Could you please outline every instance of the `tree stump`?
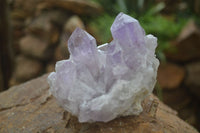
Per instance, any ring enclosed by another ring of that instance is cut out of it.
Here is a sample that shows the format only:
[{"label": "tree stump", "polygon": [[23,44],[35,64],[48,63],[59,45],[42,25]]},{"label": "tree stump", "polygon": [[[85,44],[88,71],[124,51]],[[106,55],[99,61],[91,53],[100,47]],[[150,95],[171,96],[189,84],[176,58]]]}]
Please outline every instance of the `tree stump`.
[{"label": "tree stump", "polygon": [[79,123],[76,117],[71,115],[65,111],[57,104],[56,100],[53,96],[49,94],[49,87],[46,80],[48,73],[46,75],[17,86],[15,86],[4,92],[0,93],[0,132],[5,133],[198,133],[198,131],[188,124],[176,116],[176,112],[165,105],[152,95],[146,98],[143,103],[143,107],[144,111],[138,116],[130,116],[117,118],[109,122],[105,123],[101,122],[89,123]]}]

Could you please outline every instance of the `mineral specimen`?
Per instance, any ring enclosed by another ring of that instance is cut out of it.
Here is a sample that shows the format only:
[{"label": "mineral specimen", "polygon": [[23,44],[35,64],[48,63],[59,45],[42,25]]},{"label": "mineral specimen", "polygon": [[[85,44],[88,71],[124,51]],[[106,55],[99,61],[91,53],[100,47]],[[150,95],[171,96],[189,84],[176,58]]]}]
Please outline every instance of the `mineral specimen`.
[{"label": "mineral specimen", "polygon": [[113,41],[97,47],[96,40],[84,30],[77,28],[72,34],[68,41],[68,48],[71,55],[69,59],[67,60],[58,61],[55,68],[56,72],[52,72],[48,77],[48,82],[50,86],[50,91],[55,97],[63,108],[79,118],[79,122],[90,122],[101,121],[106,122],[120,116],[137,115],[141,113],[142,111],[141,103],[147,95],[151,93],[154,87],[156,80],[157,70],[159,63],[155,56],[155,49],[157,45],[157,38],[152,35],[146,35],[143,29],[137,20],[121,12],[116,18],[111,28],[111,32],[113,37]]}]

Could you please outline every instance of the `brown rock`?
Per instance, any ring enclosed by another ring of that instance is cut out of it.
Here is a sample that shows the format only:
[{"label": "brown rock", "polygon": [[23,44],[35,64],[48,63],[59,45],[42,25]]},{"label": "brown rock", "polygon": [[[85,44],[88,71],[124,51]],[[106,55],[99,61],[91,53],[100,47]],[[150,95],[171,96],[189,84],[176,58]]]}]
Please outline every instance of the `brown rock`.
[{"label": "brown rock", "polygon": [[63,39],[57,48],[56,48],[54,56],[55,60],[57,61],[65,59],[68,59],[69,57],[69,53],[67,43],[67,41],[63,42],[65,41]]},{"label": "brown rock", "polygon": [[177,88],[179,89],[169,90],[163,90],[162,94],[163,98],[163,102],[168,105],[174,109],[179,111],[181,109],[187,106],[191,101],[190,97],[187,92],[186,89],[182,88]]},{"label": "brown rock", "polygon": [[189,123],[189,124],[197,126],[196,124],[199,122],[197,122],[196,111],[195,113],[196,109],[195,110],[194,106],[189,105],[185,107],[180,110],[179,110],[178,114],[181,118]]},{"label": "brown rock", "polygon": [[46,68],[46,72],[50,72],[55,71],[55,63],[51,62],[53,63],[49,63]]},{"label": "brown rock", "polygon": [[67,44],[70,34],[78,27],[82,29],[85,29],[84,25],[82,21],[78,16],[75,15],[71,17],[70,16],[69,21],[68,19],[64,25],[64,29],[62,34],[60,38],[60,43],[56,49],[54,55],[55,60],[57,61],[65,59],[68,59],[69,57],[69,52],[67,46]]},{"label": "brown rock", "polygon": [[158,77],[157,75],[158,82],[161,88],[166,89],[172,89],[176,88],[180,85],[183,80],[185,75],[185,71],[184,68],[181,67],[175,64],[168,63],[166,64],[161,64],[158,69]]},{"label": "brown rock", "polygon": [[70,17],[68,21],[65,23],[64,27],[64,31],[67,32],[71,33],[78,27],[82,29],[85,29],[84,23],[82,21],[77,15],[73,15],[75,16]]},{"label": "brown rock", "polygon": [[102,12],[102,9],[100,5],[94,2],[87,0],[44,0],[44,2],[39,5],[38,8],[40,10],[48,8],[51,8],[56,7],[71,11],[77,14],[90,14],[94,15],[98,14]]},{"label": "brown rock", "polygon": [[191,92],[199,98],[200,98],[200,62],[193,62],[195,63],[188,64],[186,67],[187,71],[187,75],[188,75],[186,78],[186,84],[190,89]]},{"label": "brown rock", "polygon": [[23,82],[35,77],[39,76],[40,73],[41,75],[42,68],[42,64],[38,61],[34,59],[30,59],[26,57],[22,56],[18,56],[16,60],[16,67],[14,72],[14,76],[13,74],[15,80],[19,82]]},{"label": "brown rock", "polygon": [[58,33],[61,31],[59,31],[67,18],[67,14],[63,12],[59,11],[56,11],[52,10],[54,11],[43,12],[38,16],[37,16],[32,20],[27,21],[28,28],[25,30],[29,33],[33,34],[39,38],[50,44],[54,44],[58,42],[60,34]]},{"label": "brown rock", "polygon": [[49,88],[46,79],[48,75],[44,75],[44,76],[17,86],[15,86],[4,92],[0,94],[0,132],[6,133],[11,132],[15,133],[22,132],[52,132],[61,133],[65,132],[70,133],[120,133],[183,133],[198,133],[198,131],[176,116],[176,112],[171,109],[162,103],[155,97],[151,96],[146,99],[143,104],[144,111],[138,116],[130,116],[118,118],[109,122],[105,123],[101,122],[89,123],[79,123],[76,117],[72,116],[61,108],[53,97],[49,95]]},{"label": "brown rock", "polygon": [[28,16],[28,14],[31,15],[29,14],[33,15],[35,11],[36,8],[35,8],[37,5],[38,4],[42,1],[44,0],[30,0],[26,1],[22,0],[15,0],[13,3],[13,5],[15,9],[19,9],[23,11],[20,12],[26,13]]},{"label": "brown rock", "polygon": [[52,53],[50,51],[49,44],[47,42],[43,41],[40,39],[32,35],[27,35],[21,39],[20,42],[20,49],[23,54],[33,57],[44,60],[45,59],[47,59],[51,57]]},{"label": "brown rock", "polygon": [[187,75],[186,81],[187,85],[192,86],[199,86],[200,88],[200,62],[193,62],[195,63],[191,63],[186,66],[188,77]]},{"label": "brown rock", "polygon": [[200,59],[200,31],[196,24],[195,25],[194,21],[189,21],[189,22],[182,31],[180,35],[177,39],[172,45],[173,48],[176,49],[176,50],[172,52],[168,51],[166,55],[168,56],[166,57],[172,60],[184,62],[182,61],[189,61],[195,59]]},{"label": "brown rock", "polygon": [[24,20],[28,17],[27,14],[28,16],[27,12],[24,12],[21,8],[15,8],[17,9],[13,9],[11,12],[11,16],[13,20]]},{"label": "brown rock", "polygon": [[68,45],[67,45],[70,34],[68,30],[68,32],[64,30],[61,37],[60,38],[60,42],[56,49],[55,50],[54,57],[55,61],[63,60],[64,59],[68,59],[69,57]]}]

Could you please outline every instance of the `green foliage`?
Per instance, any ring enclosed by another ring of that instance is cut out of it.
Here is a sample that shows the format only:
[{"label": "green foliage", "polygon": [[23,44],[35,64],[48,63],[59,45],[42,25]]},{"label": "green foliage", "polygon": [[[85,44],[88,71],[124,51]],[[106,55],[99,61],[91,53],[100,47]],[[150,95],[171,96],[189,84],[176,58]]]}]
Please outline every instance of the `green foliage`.
[{"label": "green foliage", "polygon": [[104,43],[108,42],[111,38],[110,28],[114,20],[114,17],[107,14],[105,14],[101,16],[96,18],[95,20],[95,18],[91,21],[89,25],[90,25],[90,26],[95,32],[98,40],[102,42],[99,43]]},{"label": "green foliage", "polygon": [[172,16],[169,18],[165,17],[160,14],[161,10],[165,7],[165,4],[163,3],[154,4],[154,0],[149,0],[144,2],[144,0],[94,0],[100,3],[104,8],[105,9],[105,13],[101,16],[97,17],[96,19],[92,19],[91,23],[89,24],[93,27],[96,27],[97,34],[97,38],[102,41],[102,43],[108,42],[111,38],[110,27],[113,22],[114,19],[118,13],[122,11],[122,12],[126,13],[139,20],[140,23],[146,32],[146,34],[151,34],[155,35],[158,39],[158,47],[156,53],[159,59],[164,61],[165,59],[163,52],[164,51],[170,48],[169,45],[169,41],[170,41],[176,38],[187,21],[185,18],[181,17],[177,19],[176,16]]},{"label": "green foliage", "polygon": [[164,51],[170,49],[170,47],[169,42],[177,37],[181,30],[184,25],[185,25],[186,21],[185,19],[180,19],[176,21],[168,19],[160,15],[153,16],[149,15],[145,16],[139,18],[140,23],[143,28],[144,28],[147,34],[151,34],[155,35],[158,39],[158,45],[156,53],[159,59],[163,61],[165,60]]}]

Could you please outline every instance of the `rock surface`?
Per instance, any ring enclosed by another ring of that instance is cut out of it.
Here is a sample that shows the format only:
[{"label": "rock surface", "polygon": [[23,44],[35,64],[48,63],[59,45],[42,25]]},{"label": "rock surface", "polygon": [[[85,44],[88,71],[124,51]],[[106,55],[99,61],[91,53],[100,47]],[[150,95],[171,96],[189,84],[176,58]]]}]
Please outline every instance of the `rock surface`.
[{"label": "rock surface", "polygon": [[157,75],[158,82],[161,88],[164,89],[170,90],[179,87],[185,76],[185,72],[184,68],[175,64],[169,63],[165,64],[164,63],[160,64],[160,65],[158,69],[158,77]]},{"label": "rock surface", "polygon": [[190,86],[199,86],[200,88],[200,62],[193,62],[195,63],[191,63],[186,66],[187,71],[188,75],[186,79],[186,84]]},{"label": "rock surface", "polygon": [[34,34],[37,37],[50,43],[50,44],[55,43],[58,41],[59,35],[60,30],[64,23],[68,17],[68,13],[65,13],[61,11],[57,10],[51,10],[53,11],[49,11],[43,12],[38,15],[34,18],[30,19],[26,23],[27,26],[26,31],[28,33]]},{"label": "rock surface", "polygon": [[36,5],[40,3],[40,2],[44,0],[30,0],[26,1],[20,0],[16,0],[14,1],[8,1],[12,3],[10,4],[13,4],[14,8],[21,10],[23,13],[27,15],[30,14],[32,15],[34,13]]},{"label": "rock surface", "polygon": [[172,45],[172,47],[176,50],[171,52],[169,51],[167,54],[167,58],[168,58],[175,61],[179,61],[181,62],[188,61],[196,59],[200,59],[200,51],[199,53],[200,45],[200,30],[198,26],[196,25],[194,21],[189,21],[187,25],[185,26],[181,32],[180,36],[177,39]]},{"label": "rock surface", "polygon": [[34,59],[32,59],[22,56],[18,56],[16,60],[17,60],[16,69],[15,73],[18,80],[20,80],[24,81],[28,80],[32,78],[35,78],[42,70],[42,64],[38,61]]},{"label": "rock surface", "polygon": [[0,93],[0,132],[5,133],[25,133],[30,132],[49,133],[61,133],[65,132],[70,133],[134,133],[198,133],[198,131],[176,116],[176,112],[171,109],[158,100],[155,96],[151,96],[146,99],[143,103],[144,112],[137,116],[130,116],[118,118],[111,121],[107,123],[102,123],[100,122],[91,124],[87,123],[79,123],[77,119],[66,112],[58,105],[55,99],[49,93],[49,89],[48,85],[46,81],[48,74],[17,86],[12,87],[7,91]]},{"label": "rock surface", "polygon": [[55,7],[63,9],[74,12],[74,13],[79,14],[90,14],[94,15],[98,14],[102,12],[102,9],[100,5],[94,2],[92,2],[88,0],[43,0],[45,1],[41,3],[38,7],[41,11],[41,9],[51,8],[55,8]]},{"label": "rock surface", "polygon": [[162,93],[163,98],[163,102],[168,105],[174,109],[179,111],[182,108],[188,105],[191,101],[190,97],[188,93],[185,88],[177,88],[173,90],[163,90],[163,95]]},{"label": "rock surface", "polygon": [[37,60],[25,57],[26,56],[20,55],[16,58],[16,64],[15,69],[12,76],[10,83],[10,85],[14,85],[18,83],[26,81],[36,77],[41,74],[42,70],[42,63]]},{"label": "rock surface", "polygon": [[76,15],[75,15],[71,17],[70,17],[68,21],[66,21],[66,23],[64,25],[64,29],[65,33],[66,31],[70,33],[70,34],[78,27],[82,29],[85,29],[84,23],[82,22],[81,18]]},{"label": "rock surface", "polygon": [[200,99],[200,62],[193,62],[195,63],[191,63],[186,66],[187,71],[187,75],[188,75],[186,79],[186,84],[190,89],[190,91]]},{"label": "rock surface", "polygon": [[[68,58],[69,58],[69,51],[65,48],[67,48],[67,42],[64,42],[62,39],[61,41],[57,48],[55,49],[54,58],[56,61],[62,60]],[[54,62],[54,66],[55,68],[55,64]],[[53,71],[55,70],[54,68]]]},{"label": "rock surface", "polygon": [[41,60],[47,59],[51,57],[52,53],[50,51],[48,43],[38,38],[33,35],[27,35],[21,39],[20,42],[20,49],[23,54],[29,56],[40,59]]}]

